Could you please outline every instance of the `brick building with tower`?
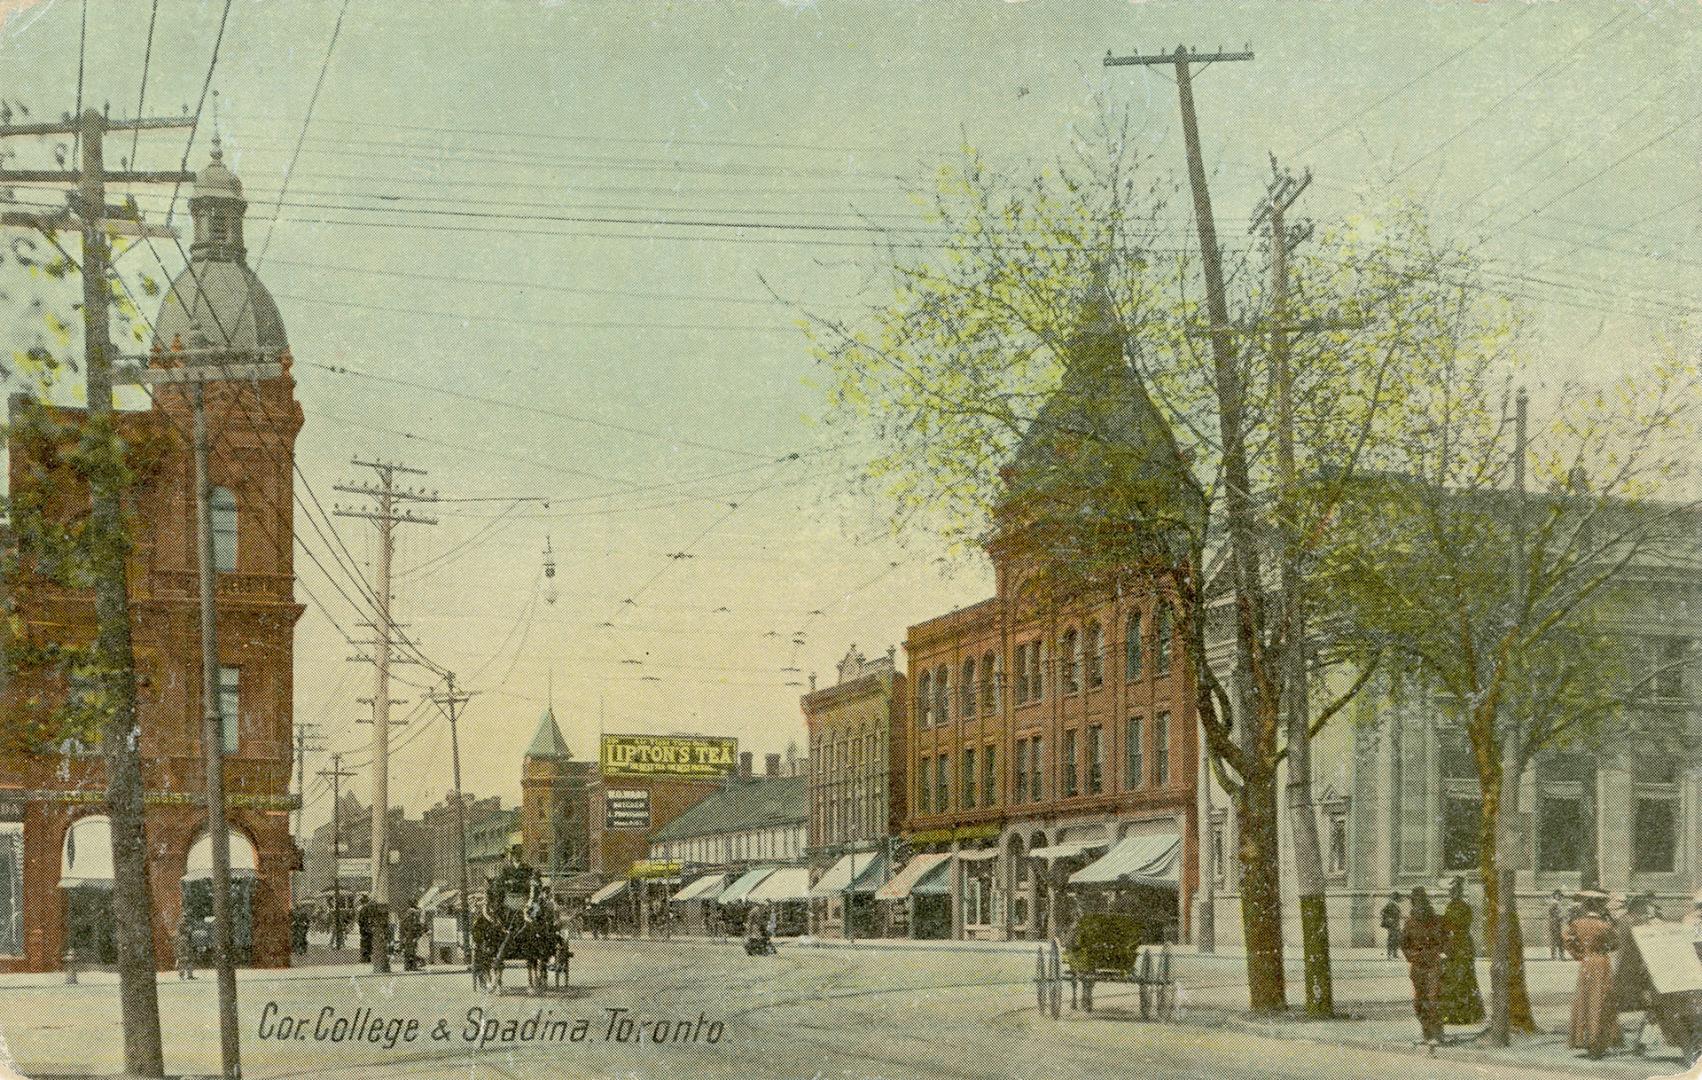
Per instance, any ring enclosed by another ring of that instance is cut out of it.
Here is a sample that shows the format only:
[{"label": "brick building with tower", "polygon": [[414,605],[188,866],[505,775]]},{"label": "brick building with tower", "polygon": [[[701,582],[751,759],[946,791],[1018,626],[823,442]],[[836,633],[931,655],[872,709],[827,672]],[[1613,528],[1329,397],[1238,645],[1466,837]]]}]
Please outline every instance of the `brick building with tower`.
[{"label": "brick building with tower", "polygon": [[[277,306],[245,261],[242,185],[223,163],[216,141],[211,162],[199,175],[189,204],[194,225],[190,266],[172,283],[155,318],[152,367],[202,362],[175,349],[228,347],[230,360],[281,360],[283,377],[257,382],[214,382],[206,390],[219,635],[219,688],[238,952],[242,962],[277,967],[289,963],[290,875],[302,858],[290,834],[294,626],[303,610],[293,595],[293,448],[304,417],[294,396],[286,334]],[[22,636],[11,647],[24,658],[1,699],[6,737],[0,744],[0,970],[53,970],[72,949],[82,962],[110,962],[114,954],[109,904],[113,876],[103,760],[91,737],[67,739],[60,717],[87,704],[74,664],[51,649],[86,645],[97,628],[91,589],[56,576],[50,564],[27,553],[8,587]],[[206,836],[195,483],[188,390],[162,385],[149,409],[116,415],[135,475],[131,494],[134,528],[129,574],[155,954],[161,967],[172,966],[174,931],[181,914],[210,917],[210,838]],[[85,413],[14,398],[11,403],[10,488],[16,510],[38,500],[45,519],[69,523],[87,513],[88,490],[66,460]]]},{"label": "brick building with tower", "polygon": [[587,827],[588,792],[595,774],[591,763],[573,760],[551,708],[545,709],[522,761],[522,801],[520,816],[523,861],[547,873],[557,875],[588,869],[589,837]]},{"label": "brick building with tower", "polygon": [[[905,906],[911,935],[966,938],[1045,937],[1085,906],[1130,910],[1154,933],[1189,939],[1198,847],[1195,806],[1198,746],[1191,677],[1165,582],[1169,569],[1181,564],[1172,531],[1199,503],[1176,445],[1127,358],[1108,298],[1090,295],[1067,348],[1061,385],[1041,409],[1003,472],[1006,493],[987,547],[995,572],[995,596],[910,627],[905,645],[910,695],[906,769],[910,783],[904,833],[915,856],[876,897]],[[1094,529],[1116,530],[1117,550],[1147,553],[1127,563],[1086,563],[1079,547]],[[1131,538],[1128,522],[1143,519],[1174,523]],[[1129,500],[1110,516],[1094,506],[1114,494]],[[1105,476],[1125,486],[1112,492]]]}]

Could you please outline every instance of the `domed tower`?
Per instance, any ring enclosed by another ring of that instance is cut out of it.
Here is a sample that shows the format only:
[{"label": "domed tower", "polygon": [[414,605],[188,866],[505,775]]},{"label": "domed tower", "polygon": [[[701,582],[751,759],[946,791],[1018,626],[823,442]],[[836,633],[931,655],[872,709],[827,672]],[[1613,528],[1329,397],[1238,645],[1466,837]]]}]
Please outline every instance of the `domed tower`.
[{"label": "domed tower", "polygon": [[[254,963],[287,965],[291,871],[302,859],[289,830],[292,772],[294,627],[304,608],[295,601],[293,565],[293,452],[304,415],[294,396],[288,340],[277,304],[248,264],[243,230],[247,203],[215,135],[208,164],[199,173],[188,204],[194,228],[189,263],[169,285],[158,313],[150,362],[153,367],[280,362],[283,374],[266,380],[219,379],[205,384],[220,670],[229,827],[257,853],[256,877],[244,890],[251,920]],[[193,423],[190,389],[182,384],[157,384],[152,392],[154,414],[172,446],[149,489],[152,542],[145,551],[147,581],[139,583],[137,656],[149,655],[158,700],[158,747],[186,790],[201,790],[204,762],[200,739],[201,693],[195,470],[189,436]],[[186,819],[171,826],[189,835],[205,827],[205,811],[198,807],[166,807]]]}]

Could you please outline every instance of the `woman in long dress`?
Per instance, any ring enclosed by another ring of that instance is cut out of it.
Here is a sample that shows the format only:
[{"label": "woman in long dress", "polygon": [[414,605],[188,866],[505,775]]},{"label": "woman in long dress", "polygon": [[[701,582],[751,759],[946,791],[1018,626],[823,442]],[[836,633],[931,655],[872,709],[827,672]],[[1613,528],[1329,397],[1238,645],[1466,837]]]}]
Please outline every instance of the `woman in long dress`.
[{"label": "woman in long dress", "polygon": [[1616,1012],[1611,1001],[1612,973],[1611,953],[1617,945],[1617,936],[1606,912],[1607,894],[1592,890],[1581,894],[1582,911],[1566,928],[1566,943],[1569,950],[1580,962],[1577,985],[1571,1015],[1569,1046],[1586,1051],[1589,1058],[1601,1058],[1609,1048],[1620,1044],[1620,1034]]},{"label": "woman in long dress", "polygon": [[1484,1019],[1485,1011],[1477,981],[1475,965],[1476,952],[1472,934],[1473,911],[1464,898],[1464,881],[1456,876],[1450,887],[1450,900],[1441,918],[1447,934],[1443,957],[1443,971],[1441,993],[1442,1017],[1444,1024],[1476,1024]]}]

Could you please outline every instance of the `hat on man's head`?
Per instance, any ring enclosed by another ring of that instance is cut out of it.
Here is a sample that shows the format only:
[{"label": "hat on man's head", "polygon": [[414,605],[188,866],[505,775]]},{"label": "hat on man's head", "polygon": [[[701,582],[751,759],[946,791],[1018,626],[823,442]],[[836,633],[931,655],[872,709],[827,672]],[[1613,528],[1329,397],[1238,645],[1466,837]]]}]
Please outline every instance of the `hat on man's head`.
[{"label": "hat on man's head", "polygon": [[1423,886],[1414,886],[1410,892],[1410,899],[1414,901],[1428,900],[1428,896],[1427,892]]}]

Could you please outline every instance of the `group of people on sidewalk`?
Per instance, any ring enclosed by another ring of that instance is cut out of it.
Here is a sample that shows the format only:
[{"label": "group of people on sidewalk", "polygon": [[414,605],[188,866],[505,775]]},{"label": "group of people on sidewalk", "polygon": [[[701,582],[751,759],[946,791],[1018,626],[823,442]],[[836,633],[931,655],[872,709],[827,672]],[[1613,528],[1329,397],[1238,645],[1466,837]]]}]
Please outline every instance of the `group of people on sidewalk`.
[{"label": "group of people on sidewalk", "polygon": [[1440,1043],[1445,1024],[1478,1024],[1486,1016],[1475,970],[1476,949],[1472,935],[1473,911],[1464,898],[1465,882],[1456,877],[1449,887],[1449,902],[1440,914],[1436,912],[1424,887],[1414,887],[1409,896],[1410,910],[1403,922],[1392,922],[1389,916],[1391,906],[1398,920],[1399,904],[1393,897],[1384,912],[1384,925],[1389,931],[1391,956],[1398,950],[1408,961],[1415,1009],[1424,1041],[1433,1046]]},{"label": "group of people on sidewalk", "polygon": [[[1681,1046],[1694,1036],[1687,1028],[1675,1031],[1671,1017],[1654,1010],[1654,987],[1632,933],[1635,927],[1662,918],[1651,893],[1628,898],[1618,918],[1609,913],[1609,895],[1596,889],[1579,892],[1571,912],[1563,909],[1561,892],[1555,893],[1547,914],[1551,958],[1574,957],[1580,964],[1571,1015],[1569,1045],[1596,1059],[1624,1041],[1618,1018],[1621,1012],[1641,1013],[1632,1046],[1640,1051],[1642,1034],[1651,1016],[1658,1021],[1667,1040]],[[1449,902],[1439,915],[1423,886],[1411,889],[1407,915],[1402,916],[1399,893],[1392,895],[1381,911],[1380,923],[1387,933],[1387,956],[1405,956],[1413,989],[1413,1003],[1424,1041],[1433,1048],[1441,1042],[1445,1025],[1477,1024],[1486,1017],[1475,971],[1476,948],[1472,935],[1473,911],[1465,899],[1465,880],[1456,877],[1449,885]],[[1702,944],[1702,893],[1697,894],[1695,907],[1683,922],[1694,927]]]}]

